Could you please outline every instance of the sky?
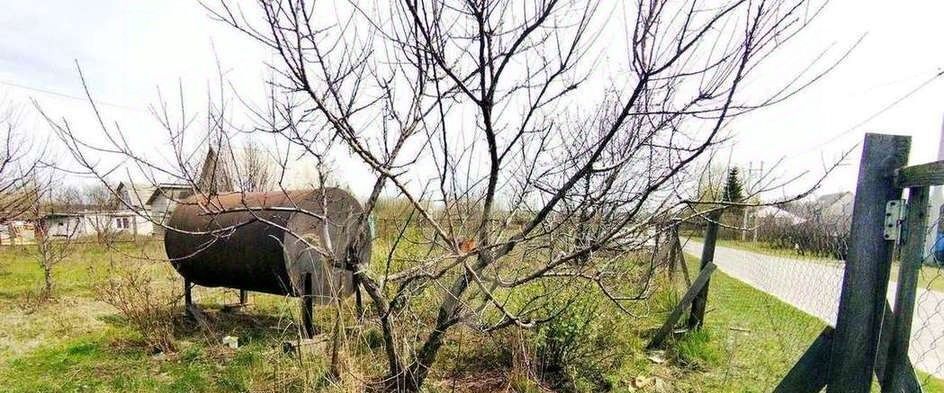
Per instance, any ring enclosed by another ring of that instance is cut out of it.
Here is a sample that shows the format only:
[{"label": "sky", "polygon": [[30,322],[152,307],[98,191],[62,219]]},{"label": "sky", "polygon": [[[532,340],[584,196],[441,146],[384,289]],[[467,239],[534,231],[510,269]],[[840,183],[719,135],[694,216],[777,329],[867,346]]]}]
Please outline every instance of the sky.
[{"label": "sky", "polygon": [[[22,108],[24,125],[41,141],[48,137],[48,126],[33,114],[31,99],[53,116],[66,118],[84,133],[95,134],[94,123],[76,71],[76,62],[81,66],[93,95],[109,118],[134,134],[144,149],[166,137],[148,112],[148,106],[157,102],[159,88],[164,97],[178,97],[177,87],[183,85],[186,104],[204,108],[208,87],[214,85],[219,71],[246,95],[261,92],[267,72],[263,64],[271,56],[241,34],[210,19],[198,2],[183,0],[140,2],[112,0],[81,1],[50,0],[39,2],[7,1],[0,5],[0,96]],[[939,19],[944,13],[944,2],[930,0],[893,2],[873,0],[832,0],[816,22],[768,62],[756,84],[773,84],[793,76],[785,70],[796,70],[827,47],[834,56],[863,38],[849,57],[824,79],[787,101],[735,120],[730,127],[735,139],[719,156],[737,165],[769,168],[778,161],[775,171],[785,178],[808,172],[804,180],[783,190],[784,194],[805,187],[844,151],[854,148],[867,131],[912,135],[912,163],[935,160],[944,117],[944,78],[932,78],[944,69],[944,55],[940,43],[944,28]],[[854,189],[859,151],[853,151],[845,164],[832,174],[820,193]],[[342,162],[339,169],[356,178],[365,173],[365,168],[345,168]],[[354,186],[357,194],[366,192]]]}]

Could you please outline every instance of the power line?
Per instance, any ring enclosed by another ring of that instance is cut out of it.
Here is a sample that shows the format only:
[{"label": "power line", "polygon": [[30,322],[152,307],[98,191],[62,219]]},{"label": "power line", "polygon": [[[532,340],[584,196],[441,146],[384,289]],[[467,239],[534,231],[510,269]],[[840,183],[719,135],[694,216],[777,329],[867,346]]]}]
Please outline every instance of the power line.
[{"label": "power line", "polygon": [[[33,87],[6,81],[0,81],[0,84],[11,87],[23,89],[59,97],[81,101],[88,102],[88,98],[68,94],[54,91],[42,88]],[[134,111],[147,112],[142,109],[119,104],[117,104],[106,102],[96,99],[94,101],[96,105],[101,105]]]},{"label": "power line", "polygon": [[944,75],[944,70],[941,70],[902,96],[881,108],[864,119],[858,122],[852,126],[832,136],[826,140],[802,151],[805,153],[833,142],[873,120],[912,96],[926,87]]}]

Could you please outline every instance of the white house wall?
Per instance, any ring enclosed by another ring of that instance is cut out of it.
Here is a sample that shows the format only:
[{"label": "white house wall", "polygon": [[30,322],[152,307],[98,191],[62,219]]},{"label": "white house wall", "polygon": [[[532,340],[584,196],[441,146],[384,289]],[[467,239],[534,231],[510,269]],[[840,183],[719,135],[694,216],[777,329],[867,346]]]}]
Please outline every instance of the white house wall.
[{"label": "white house wall", "polygon": [[[64,217],[51,217],[46,219],[48,233],[55,237],[73,237],[94,236],[102,230],[106,230],[111,233],[145,236],[153,235],[154,226],[147,218],[134,214],[128,214],[122,215],[90,213],[82,216]],[[129,222],[125,228],[119,221],[125,219]]]},{"label": "white house wall", "polygon": [[73,217],[54,217],[46,219],[46,230],[49,235],[55,237],[76,237],[85,235],[87,228],[81,217]]}]

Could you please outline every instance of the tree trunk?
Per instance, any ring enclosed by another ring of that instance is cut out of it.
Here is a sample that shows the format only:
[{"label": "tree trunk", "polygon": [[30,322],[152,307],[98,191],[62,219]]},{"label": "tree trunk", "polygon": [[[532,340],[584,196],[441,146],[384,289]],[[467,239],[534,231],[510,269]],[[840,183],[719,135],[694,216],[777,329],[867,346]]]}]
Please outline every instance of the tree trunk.
[{"label": "tree trunk", "polygon": [[42,294],[44,298],[51,297],[53,288],[53,284],[52,267],[48,263],[44,261],[43,265],[44,279],[44,288]]},{"label": "tree trunk", "polygon": [[457,279],[440,308],[437,318],[436,326],[430,333],[422,348],[418,351],[412,364],[398,377],[390,380],[393,385],[388,384],[387,390],[391,392],[418,392],[422,386],[435,359],[444,341],[446,331],[458,321],[456,317],[460,305],[459,299],[468,287],[468,278],[463,275]]}]

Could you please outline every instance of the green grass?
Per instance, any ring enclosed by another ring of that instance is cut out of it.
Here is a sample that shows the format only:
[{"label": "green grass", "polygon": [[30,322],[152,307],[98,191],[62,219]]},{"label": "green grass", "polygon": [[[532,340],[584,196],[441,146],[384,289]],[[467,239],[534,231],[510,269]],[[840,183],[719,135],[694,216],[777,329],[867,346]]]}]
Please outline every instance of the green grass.
[{"label": "green grass", "polygon": [[[302,371],[296,359],[282,354],[281,343],[294,337],[296,301],[277,296],[253,294],[253,307],[245,313],[221,313],[218,305],[236,300],[233,291],[201,289],[194,294],[207,309],[216,337],[208,338],[204,329],[184,319],[182,309],[177,310],[178,319],[174,321],[178,353],[155,355],[143,342],[141,337],[108,305],[94,299],[93,286],[106,275],[105,267],[110,259],[136,255],[161,253],[159,244],[148,243],[140,245],[124,244],[117,250],[106,250],[94,245],[83,245],[69,258],[55,268],[55,298],[41,303],[34,294],[42,284],[42,273],[29,247],[0,248],[0,392],[239,392],[251,390],[276,391],[304,391],[300,386],[311,385],[325,373],[321,360],[309,363]],[[143,261],[132,262],[146,264],[161,285],[176,286],[179,282],[169,264]],[[215,343],[223,335],[239,336],[241,348],[231,351]]]},{"label": "green grass", "polygon": [[[56,268],[56,300],[38,303],[31,295],[41,286],[42,274],[28,248],[0,248],[0,392],[121,392],[360,391],[339,387],[326,378],[326,360],[322,355],[307,359],[305,364],[282,353],[281,342],[293,338],[297,311],[296,300],[253,293],[251,308],[243,313],[221,313],[217,305],[235,299],[235,292],[202,288],[195,294],[211,315],[213,335],[181,318],[174,321],[178,352],[170,355],[156,355],[142,343],[142,338],[109,306],[94,299],[94,285],[104,278],[106,263],[125,254],[160,255],[160,244],[150,243],[141,245],[127,244],[116,252],[85,244],[72,257]],[[563,321],[552,336],[568,338],[576,327],[584,336],[564,353],[578,362],[570,364],[598,383],[583,382],[577,386],[587,389],[604,380],[616,392],[632,391],[633,381],[659,379],[670,392],[766,392],[779,380],[824,327],[823,322],[719,272],[712,279],[706,325],[704,330],[677,336],[662,356],[666,362],[654,362],[644,348],[648,337],[678,300],[679,293],[659,290],[649,302],[633,304],[639,318],[621,314],[593,291],[575,293],[587,302],[583,318],[593,325]],[[521,371],[521,363],[532,363],[549,328],[522,331],[511,329],[484,335],[467,326],[459,326],[451,333],[428,386],[430,392],[451,392],[454,381],[492,391],[546,392],[549,385],[536,382],[535,375]],[[377,327],[369,324],[360,327],[350,324],[351,350],[346,368],[353,378],[364,379],[384,373],[383,353]],[[179,279],[165,262],[149,265],[161,285],[179,286]],[[435,302],[419,302],[416,318],[435,318]],[[217,341],[223,334],[240,337],[240,349],[224,349]],[[927,378],[926,392],[944,392],[942,382]],[[319,326],[330,326],[330,312],[317,312]],[[581,360],[588,356],[604,356],[604,362],[588,364]],[[376,247],[389,247],[380,241]]]},{"label": "green grass", "polygon": [[[710,392],[734,391],[743,392],[766,392],[771,390],[785,373],[805,351],[827,324],[774,297],[759,291],[717,270],[710,281],[708,308],[704,331],[682,337],[676,345],[680,357],[712,365],[701,374],[701,387],[694,385],[687,391]],[[919,380],[923,385],[925,392],[944,392],[944,382],[919,371]],[[697,269],[697,258],[686,254],[691,269]],[[715,359],[720,352],[721,360]]]}]

